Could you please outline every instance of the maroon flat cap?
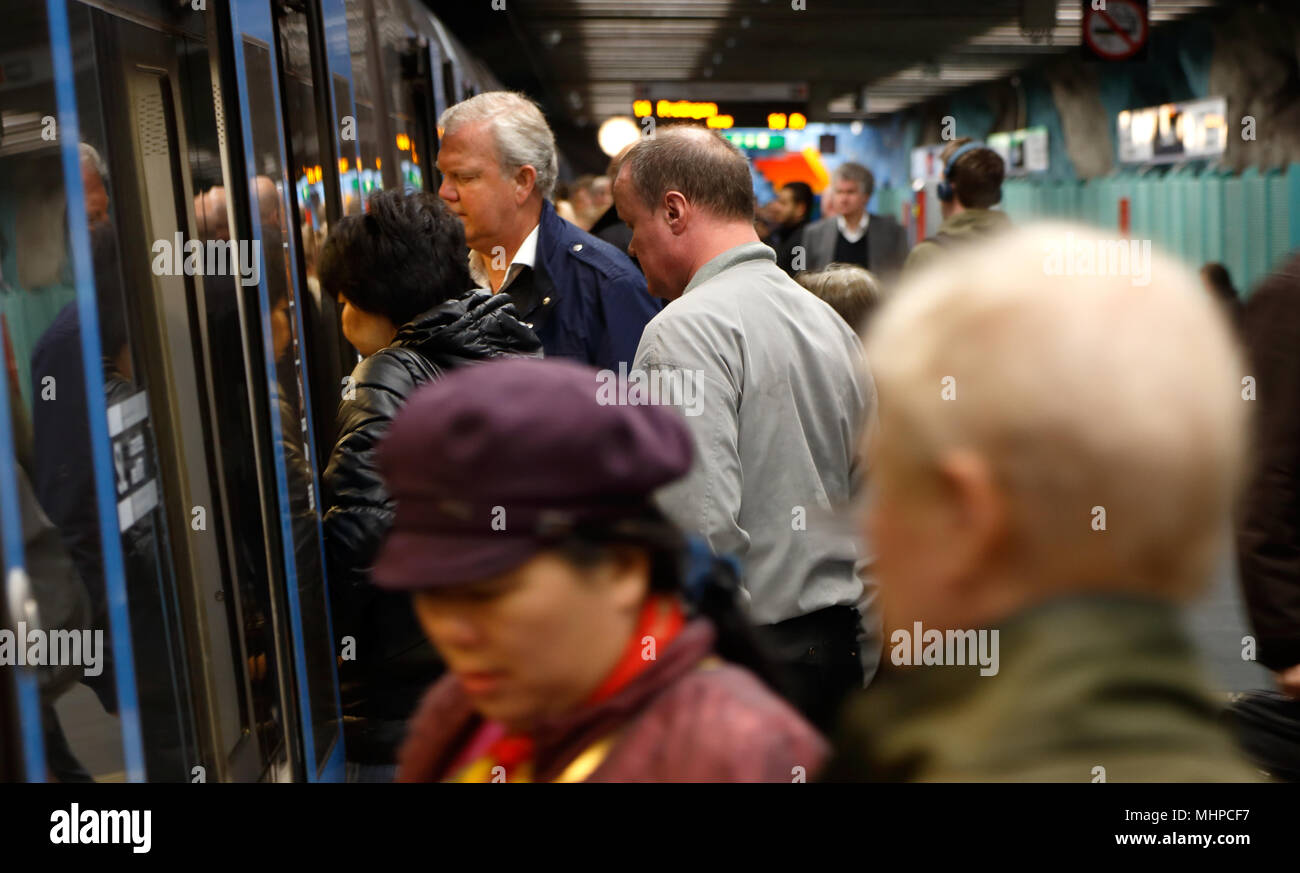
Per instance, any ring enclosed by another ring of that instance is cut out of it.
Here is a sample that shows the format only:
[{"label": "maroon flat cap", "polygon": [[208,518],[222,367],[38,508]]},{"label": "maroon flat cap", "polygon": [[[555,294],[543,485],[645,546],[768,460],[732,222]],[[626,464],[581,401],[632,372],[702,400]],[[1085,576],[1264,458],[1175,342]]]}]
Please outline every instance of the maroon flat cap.
[{"label": "maroon flat cap", "polygon": [[419,589],[463,584],[489,578],[517,567],[565,531],[584,524],[615,521],[643,514],[653,490],[684,475],[691,465],[691,437],[680,412],[672,407],[611,403],[628,395],[612,386],[613,374],[559,359],[503,358],[456,370],[416,391],[395,419],[379,450],[380,471],[397,508],[393,525],[371,573],[374,584],[391,589]]}]

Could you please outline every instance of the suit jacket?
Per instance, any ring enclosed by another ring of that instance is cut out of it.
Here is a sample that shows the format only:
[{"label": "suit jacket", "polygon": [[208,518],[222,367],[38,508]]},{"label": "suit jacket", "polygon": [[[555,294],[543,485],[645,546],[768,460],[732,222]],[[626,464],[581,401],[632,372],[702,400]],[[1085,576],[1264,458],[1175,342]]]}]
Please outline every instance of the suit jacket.
[{"label": "suit jacket", "polygon": [[[592,235],[609,243],[626,254],[629,248],[632,236],[632,232],[626,223],[621,221],[618,217],[615,207],[611,206],[596,222],[587,232]],[[636,258],[632,258],[633,263],[637,264]]]},{"label": "suit jacket", "polygon": [[[888,281],[897,276],[906,257],[908,248],[905,231],[893,217],[870,214],[867,237],[868,245],[868,256],[871,272],[883,281]],[[805,227],[800,242],[805,248],[804,270],[817,271],[825,269],[834,259],[838,229],[836,218],[832,216],[820,220]]]}]

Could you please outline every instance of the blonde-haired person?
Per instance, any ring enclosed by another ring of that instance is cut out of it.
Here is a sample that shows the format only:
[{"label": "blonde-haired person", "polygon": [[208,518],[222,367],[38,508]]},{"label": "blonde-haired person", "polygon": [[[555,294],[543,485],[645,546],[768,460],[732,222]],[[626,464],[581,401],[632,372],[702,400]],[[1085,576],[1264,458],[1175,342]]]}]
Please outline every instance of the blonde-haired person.
[{"label": "blonde-haired person", "polygon": [[[1242,473],[1246,408],[1240,396],[1241,360],[1221,315],[1190,272],[1161,255],[1151,257],[1149,275],[1063,276],[1059,258],[1097,235],[1082,227],[1043,224],[958,253],[905,283],[874,320],[866,345],[879,393],[879,429],[871,447],[873,496],[863,525],[875,550],[884,616],[884,672],[844,719],[828,778],[924,781],[1236,781],[1256,778],[1221,728],[1178,617],[1178,605],[1208,581]],[[950,666],[961,650],[968,666]]]},{"label": "blonde-haired person", "polygon": [[797,282],[832,307],[851,328],[860,333],[864,330],[870,316],[882,300],[882,293],[878,282],[874,275],[866,269],[852,264],[832,263],[824,270],[816,272],[803,272],[794,276]]}]

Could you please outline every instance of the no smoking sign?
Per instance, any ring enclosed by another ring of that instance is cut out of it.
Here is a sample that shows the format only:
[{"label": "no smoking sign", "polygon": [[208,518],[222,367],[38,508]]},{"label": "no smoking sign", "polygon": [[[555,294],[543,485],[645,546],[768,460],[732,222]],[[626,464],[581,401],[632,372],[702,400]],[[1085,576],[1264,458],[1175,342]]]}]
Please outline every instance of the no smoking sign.
[{"label": "no smoking sign", "polygon": [[1148,8],[1146,0],[1082,0],[1083,12],[1081,25],[1083,50],[1086,58],[1105,61],[1143,60],[1149,36]]}]

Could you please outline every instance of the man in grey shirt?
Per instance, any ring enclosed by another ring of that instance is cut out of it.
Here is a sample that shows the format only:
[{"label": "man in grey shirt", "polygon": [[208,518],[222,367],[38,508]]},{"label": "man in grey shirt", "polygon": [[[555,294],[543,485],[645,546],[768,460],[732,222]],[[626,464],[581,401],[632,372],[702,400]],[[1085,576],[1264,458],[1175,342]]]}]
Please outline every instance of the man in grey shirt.
[{"label": "man in grey shirt", "polygon": [[742,561],[753,616],[789,675],[792,698],[815,723],[827,729],[845,692],[862,684],[864,663],[874,672],[880,645],[872,616],[864,621],[858,607],[870,599],[854,567],[858,557],[853,534],[831,511],[848,503],[856,486],[855,441],[874,406],[874,392],[856,335],[829,306],[786,276],[776,265],[774,251],[759,242],[752,225],[752,189],[747,161],[729,142],[703,128],[674,127],[638,143],[621,162],[614,189],[618,214],[633,230],[631,249],[644,270],[651,293],[673,301],[645,327],[632,372],[647,385],[673,386],[694,435],[697,458],[689,476],[658,494],[660,508],[686,531],[703,535],[716,553],[732,553]]}]

